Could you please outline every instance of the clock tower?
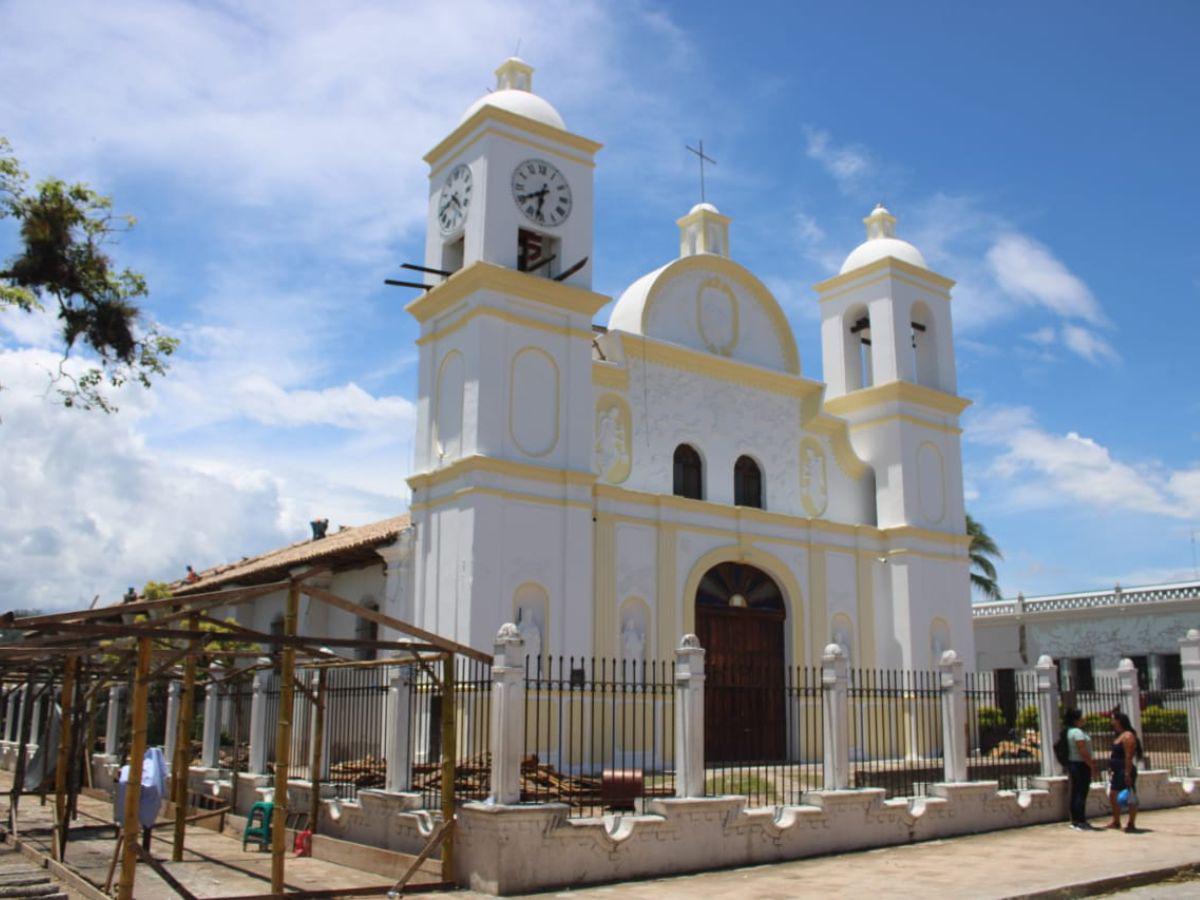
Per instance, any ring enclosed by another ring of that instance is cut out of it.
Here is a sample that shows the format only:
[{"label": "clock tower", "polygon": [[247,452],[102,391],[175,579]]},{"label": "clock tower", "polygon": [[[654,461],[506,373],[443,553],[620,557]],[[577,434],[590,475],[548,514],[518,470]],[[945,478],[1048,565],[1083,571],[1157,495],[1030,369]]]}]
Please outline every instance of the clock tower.
[{"label": "clock tower", "polygon": [[426,276],[429,289],[406,308],[420,322],[418,408],[411,510],[415,528],[413,608],[404,611],[419,626],[476,647],[489,647],[501,623],[518,622],[527,644],[545,654],[591,654],[593,400],[591,382],[592,317],[610,298],[592,293],[593,158],[600,144],[570,132],[554,106],[532,92],[532,67],[512,57],[496,69],[497,87],[470,106],[452,132],[424,157],[430,168],[425,265],[449,274]]}]

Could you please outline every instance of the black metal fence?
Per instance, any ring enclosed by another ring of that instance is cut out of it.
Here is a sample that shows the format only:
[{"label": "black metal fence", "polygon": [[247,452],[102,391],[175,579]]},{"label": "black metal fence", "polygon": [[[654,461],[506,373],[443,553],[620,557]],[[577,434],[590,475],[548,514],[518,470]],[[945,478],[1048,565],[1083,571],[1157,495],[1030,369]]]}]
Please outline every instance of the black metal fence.
[{"label": "black metal fence", "polygon": [[803,793],[823,786],[823,708],[821,670],[814,667],[740,666],[718,666],[706,671],[705,694],[705,795],[746,795],[750,808],[800,804]]},{"label": "black metal fence", "polygon": [[978,672],[965,675],[965,693],[968,730],[968,776],[970,780],[996,780],[1003,791],[1030,787],[1030,779],[1040,773],[1042,754],[1037,697],[1036,674],[1027,672],[1004,673]]},{"label": "black metal fence", "polygon": [[1076,707],[1083,713],[1081,727],[1092,739],[1093,756],[1096,762],[1096,778],[1103,780],[1107,778],[1110,747],[1115,737],[1111,721],[1111,712],[1117,708],[1128,713],[1126,696],[1121,690],[1118,678],[1097,676],[1094,680],[1094,688],[1090,690],[1076,690],[1069,679],[1062,697],[1063,708]]},{"label": "black metal fence", "polygon": [[593,816],[608,811],[632,811],[643,807],[646,799],[675,795],[674,663],[620,661],[613,659],[542,657],[527,660],[525,684],[525,736],[521,778],[521,800],[532,802],[560,802],[570,805],[570,816]]},{"label": "black metal fence", "polygon": [[944,780],[940,675],[937,671],[879,670],[856,669],[851,671],[849,685],[851,786],[857,788],[883,788],[888,798],[928,795],[928,785]]},{"label": "black metal fence", "polygon": [[[490,665],[464,656],[456,656],[454,660],[453,727],[455,750],[455,772],[454,795],[456,802],[486,799],[490,783],[490,707],[492,678]],[[444,663],[439,659],[416,666],[409,666],[405,677],[408,683],[409,699],[408,757],[411,761],[411,782],[413,790],[421,792],[425,809],[437,809],[441,806],[444,714]]]},{"label": "black metal fence", "polygon": [[1175,774],[1186,775],[1190,764],[1189,731],[1189,722],[1200,713],[1200,696],[1196,692],[1184,689],[1150,691],[1143,695],[1141,714],[1143,732],[1141,736],[1149,765],[1157,769],[1165,769]]}]

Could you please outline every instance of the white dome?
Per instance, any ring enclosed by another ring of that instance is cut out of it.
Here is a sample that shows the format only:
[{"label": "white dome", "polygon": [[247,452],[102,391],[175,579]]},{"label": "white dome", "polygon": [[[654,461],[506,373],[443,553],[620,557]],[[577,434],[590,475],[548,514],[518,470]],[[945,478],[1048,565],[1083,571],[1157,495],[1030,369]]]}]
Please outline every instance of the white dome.
[{"label": "white dome", "polygon": [[922,254],[916,247],[904,240],[892,237],[881,237],[865,241],[849,254],[840,269],[840,275],[887,257],[894,257],[904,262],[923,268],[929,268]]},{"label": "white dome", "polygon": [[566,130],[565,122],[555,108],[543,98],[526,90],[510,89],[499,89],[486,94],[471,105],[461,118],[460,123],[464,122],[485,106],[493,106],[562,130]]},{"label": "white dome", "polygon": [[689,212],[689,216],[700,211],[706,211],[719,214],[719,210],[712,204],[707,202],[701,202],[693,206]]}]

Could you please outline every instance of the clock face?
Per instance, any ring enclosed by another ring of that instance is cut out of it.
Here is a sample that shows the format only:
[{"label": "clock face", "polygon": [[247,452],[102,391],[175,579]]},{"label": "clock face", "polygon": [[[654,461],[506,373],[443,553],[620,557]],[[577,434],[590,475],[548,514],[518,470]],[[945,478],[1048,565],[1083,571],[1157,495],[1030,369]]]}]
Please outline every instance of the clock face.
[{"label": "clock face", "polygon": [[529,220],[538,224],[552,227],[560,225],[569,217],[572,204],[571,190],[564,176],[553,164],[541,159],[529,159],[519,164],[514,171],[512,179],[513,196],[517,205]]},{"label": "clock face", "polygon": [[449,173],[439,193],[437,211],[440,230],[445,235],[450,235],[459,230],[465,221],[471,197],[472,185],[471,170],[466,164],[459,164]]}]

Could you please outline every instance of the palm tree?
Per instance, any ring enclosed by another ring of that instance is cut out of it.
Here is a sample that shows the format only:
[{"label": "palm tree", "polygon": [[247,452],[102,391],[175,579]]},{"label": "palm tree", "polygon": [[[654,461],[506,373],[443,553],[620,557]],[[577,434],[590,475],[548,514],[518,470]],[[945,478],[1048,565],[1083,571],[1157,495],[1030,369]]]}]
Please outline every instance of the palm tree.
[{"label": "palm tree", "polygon": [[969,549],[971,585],[989,600],[1002,600],[998,579],[998,574],[992,559],[1003,560],[1003,555],[994,541],[982,525],[967,513],[966,518],[966,531],[971,539]]}]

